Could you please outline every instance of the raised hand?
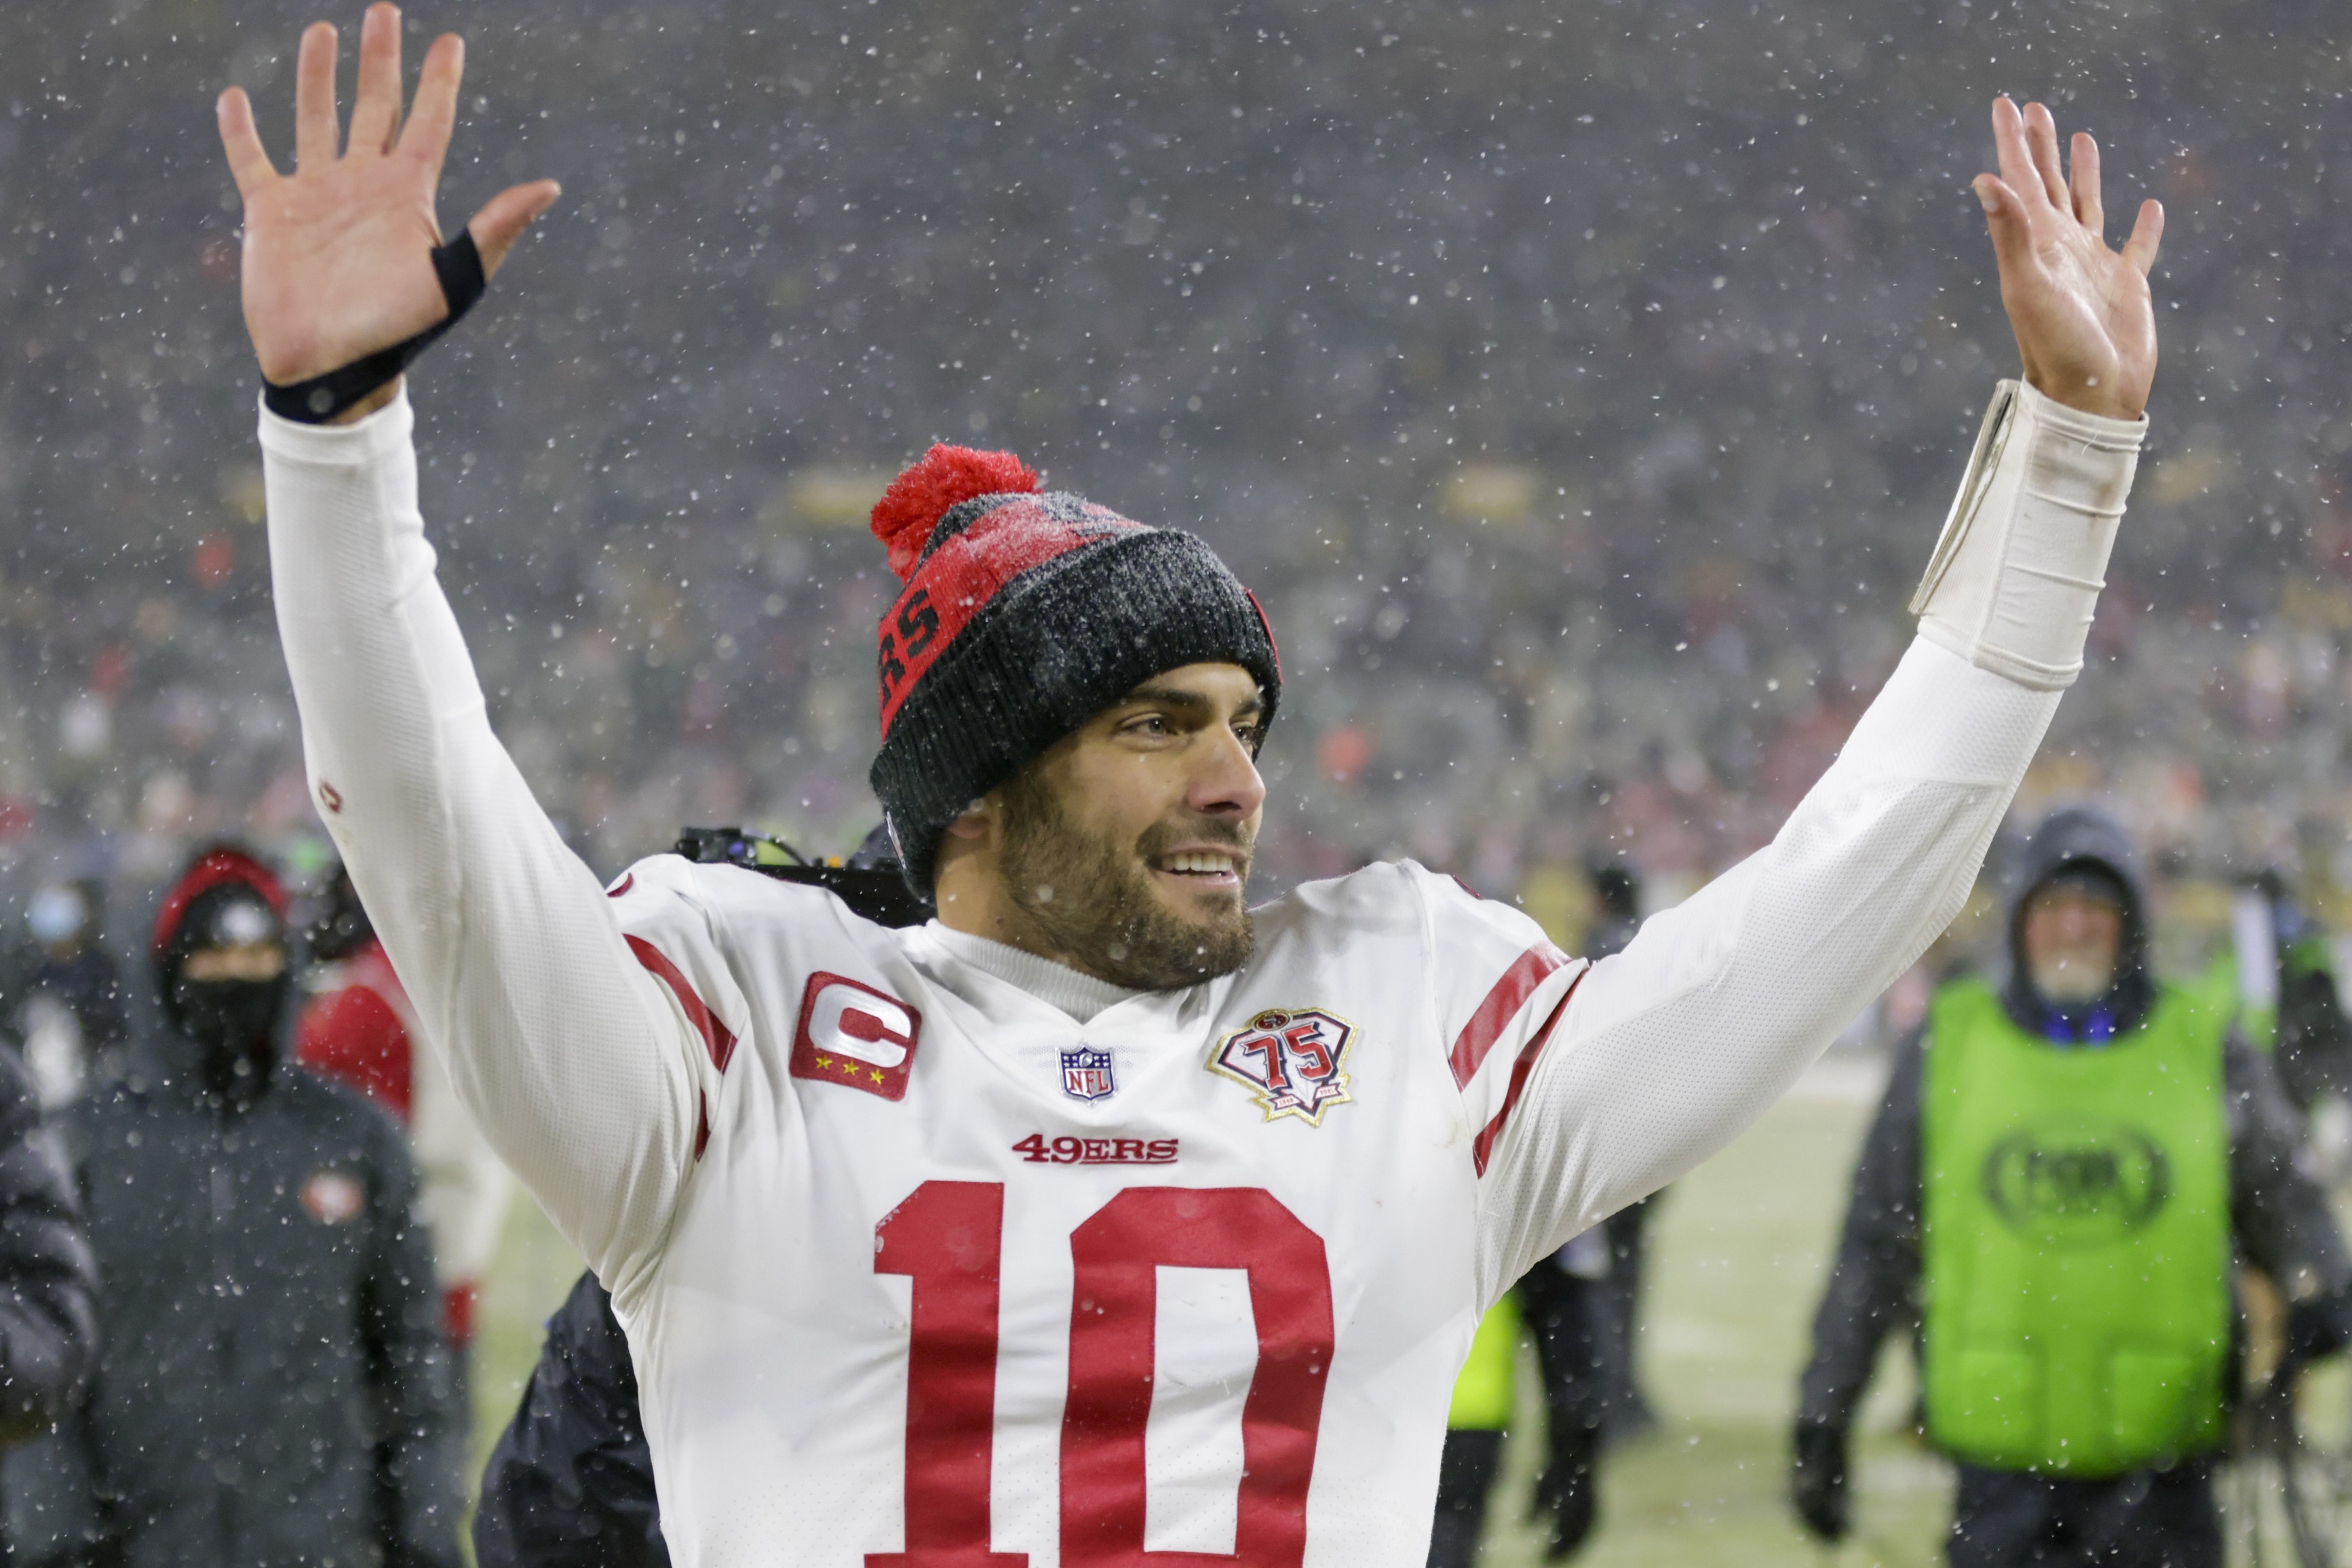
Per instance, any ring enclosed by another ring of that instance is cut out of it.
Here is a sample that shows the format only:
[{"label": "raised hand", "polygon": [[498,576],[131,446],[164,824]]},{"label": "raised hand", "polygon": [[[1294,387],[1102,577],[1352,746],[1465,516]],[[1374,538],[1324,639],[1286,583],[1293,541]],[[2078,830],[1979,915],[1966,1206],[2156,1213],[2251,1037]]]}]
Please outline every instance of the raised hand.
[{"label": "raised hand", "polygon": [[2073,137],[2071,183],[2061,164],[2055,121],[2043,104],[2030,103],[2022,112],[2005,96],[1995,101],[1991,115],[2001,175],[1979,174],[1972,184],[1985,209],[1998,262],[2002,298],[2017,339],[2027,381],[2043,394],[2078,410],[2120,419],[2141,417],[2158,360],[2148,277],[2163,230],[2163,209],[2154,199],[2142,203],[2132,234],[2119,253],[2105,245],[2097,146],[2086,132]]},{"label": "raised hand", "polygon": [[[452,132],[463,66],[463,44],[452,34],[437,38],[427,52],[412,110],[403,125],[399,15],[393,4],[371,5],[362,25],[356,99],[347,149],[337,152],[341,128],[333,94],[338,36],[330,23],[314,23],[300,38],[296,96],[296,172],[280,176],[262,147],[246,93],[231,87],[216,103],[220,133],[244,204],[243,300],[246,321],[265,379],[283,385],[319,375],[409,338],[441,319],[447,308],[429,253],[443,238],[435,213],[436,188]],[[495,272],[523,229],[560,194],[552,181],[510,186],[488,202],[467,225],[487,275]]]}]

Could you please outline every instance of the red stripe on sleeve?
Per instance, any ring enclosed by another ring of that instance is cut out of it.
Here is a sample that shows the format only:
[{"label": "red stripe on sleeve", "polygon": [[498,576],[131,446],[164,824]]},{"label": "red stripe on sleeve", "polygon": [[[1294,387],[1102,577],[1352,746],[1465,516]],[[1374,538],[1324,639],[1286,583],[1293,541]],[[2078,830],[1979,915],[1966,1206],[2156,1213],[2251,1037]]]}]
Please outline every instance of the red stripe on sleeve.
[{"label": "red stripe on sleeve", "polygon": [[1549,942],[1540,942],[1523,952],[1490,990],[1454,1042],[1448,1061],[1457,1087],[1465,1087],[1512,1019],[1547,977],[1571,960]]},{"label": "red stripe on sleeve", "polygon": [[642,965],[669,987],[693,1027],[698,1030],[717,1070],[724,1073],[735,1048],[736,1039],[698,995],[685,976],[653,945],[637,936],[625,934],[625,939]]},{"label": "red stripe on sleeve", "polygon": [[1474,1174],[1483,1178],[1494,1146],[1499,1139],[1507,1120],[1518,1102],[1533,1067],[1590,967],[1577,976],[1539,1030],[1522,1049],[1515,1061],[1503,1105],[1473,1142]]}]

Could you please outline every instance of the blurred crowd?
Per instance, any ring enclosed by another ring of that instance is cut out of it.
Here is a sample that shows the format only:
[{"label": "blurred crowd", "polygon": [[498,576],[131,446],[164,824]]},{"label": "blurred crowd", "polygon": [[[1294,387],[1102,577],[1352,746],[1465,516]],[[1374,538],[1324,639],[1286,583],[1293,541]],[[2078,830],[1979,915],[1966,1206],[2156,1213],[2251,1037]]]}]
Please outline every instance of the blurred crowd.
[{"label": "blurred crowd", "polygon": [[[552,173],[567,193],[466,329],[419,371],[425,506],[502,733],[540,796],[600,872],[666,845],[682,821],[744,821],[837,853],[871,824],[872,629],[887,585],[862,514],[888,472],[933,438],[1013,448],[1060,485],[1209,537],[1265,598],[1295,680],[1270,747],[1265,888],[1403,852],[1582,919],[1570,866],[1622,856],[1665,898],[1760,841],[1827,760],[1909,634],[1904,611],[1995,379],[2013,367],[1968,178],[1990,155],[1982,114],[1994,90],[2042,93],[2105,145],[2115,213],[2152,193],[2169,206],[2156,420],[2095,651],[2024,802],[2104,794],[2176,876],[2284,869],[2325,915],[2352,880],[2337,767],[2352,717],[2352,437],[2333,394],[2352,364],[2336,278],[2344,245],[2333,16],[2316,3],[2129,5],[2022,20],[1961,0],[1826,10],[1664,4],[1197,7],[759,6],[723,0],[597,13],[528,0],[487,15],[412,10],[411,28],[467,27],[473,75],[442,210],[450,225],[508,178]],[[236,312],[236,209],[205,106],[232,78],[249,87],[282,153],[299,5],[126,1],[13,19],[0,62],[0,298],[12,370],[0,385],[0,900],[12,911],[46,878],[94,877],[139,907],[198,841],[240,831],[307,873],[323,862],[269,605],[250,366]]]}]

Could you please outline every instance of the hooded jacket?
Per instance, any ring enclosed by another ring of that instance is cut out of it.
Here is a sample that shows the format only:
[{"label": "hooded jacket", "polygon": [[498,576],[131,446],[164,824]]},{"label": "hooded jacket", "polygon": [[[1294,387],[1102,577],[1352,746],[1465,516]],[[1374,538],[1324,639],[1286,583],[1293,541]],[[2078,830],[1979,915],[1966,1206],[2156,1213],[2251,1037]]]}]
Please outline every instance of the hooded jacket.
[{"label": "hooded jacket", "polygon": [[[2146,888],[2129,838],[2114,821],[2086,808],[2053,812],[2025,844],[2007,883],[2008,971],[1999,989],[2004,1008],[2021,1029],[2063,1040],[2126,1032],[2147,1018],[2158,988],[2149,966]],[[1915,1323],[1922,1257],[1921,1102],[1926,1043],[1922,1030],[1898,1044],[1883,1103],[1863,1146],[1830,1282],[1814,1323],[1814,1354],[1802,1377],[1799,1424],[1843,1431],[1850,1425],[1887,1333]],[[2323,1196],[2296,1168],[2299,1123],[2269,1063],[2233,1030],[2224,1048],[2225,1117],[2230,1141],[2231,1222],[2239,1252],[2293,1296],[2318,1293],[2341,1299],[2352,1288],[2352,1265]],[[2056,1008],[2035,993],[2021,952],[2024,907],[2032,894],[2054,878],[2077,872],[2110,878],[2124,900],[2124,920],[2116,977],[2105,995],[2086,1008]]]},{"label": "hooded jacket", "polygon": [[[2127,1033],[2146,1020],[2156,998],[2156,984],[2150,969],[2144,880],[2134,847],[2122,827],[2101,811],[2074,806],[2054,811],[2036,829],[2010,869],[2006,926],[2007,976],[2000,991],[2004,1009],[2022,1030],[2063,1040],[2084,1040]],[[2107,885],[2121,903],[2122,926],[2115,977],[2105,995],[2085,1006],[2065,1007],[2045,1001],[2034,988],[2022,948],[2027,904],[2034,894],[2053,882],[2071,874]]]},{"label": "hooded jacket", "polygon": [[6,1479],[15,1554],[24,1562],[95,1560],[133,1568],[253,1568],[279,1564],[449,1565],[458,1563],[457,1420],[428,1242],[415,1217],[416,1177],[397,1126],[363,1099],[277,1061],[268,1052],[226,1093],[190,1037],[165,1024],[147,1042],[151,1066],[74,1105],[61,1124],[98,1260],[106,1350],[86,1401],[65,1432],[9,1457]]}]

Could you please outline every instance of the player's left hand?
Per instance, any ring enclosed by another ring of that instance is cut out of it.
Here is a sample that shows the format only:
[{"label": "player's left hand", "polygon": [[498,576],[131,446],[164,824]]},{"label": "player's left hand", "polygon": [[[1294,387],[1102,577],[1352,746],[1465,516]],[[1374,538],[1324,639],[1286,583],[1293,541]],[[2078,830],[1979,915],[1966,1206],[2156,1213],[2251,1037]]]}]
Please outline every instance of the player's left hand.
[{"label": "player's left hand", "polygon": [[2071,181],[2062,166],[2055,122],[2045,106],[2032,102],[2022,111],[2005,95],[1995,101],[1991,116],[2001,174],[1980,173],[1972,184],[1985,209],[1998,262],[2002,298],[2017,339],[2026,380],[2044,395],[2080,411],[2132,421],[2143,413],[2158,357],[2148,281],[2163,229],[2162,206],[2153,199],[2142,203],[2131,235],[2119,253],[2105,244],[2098,150],[2089,134],[2076,132],[2071,145]]}]

